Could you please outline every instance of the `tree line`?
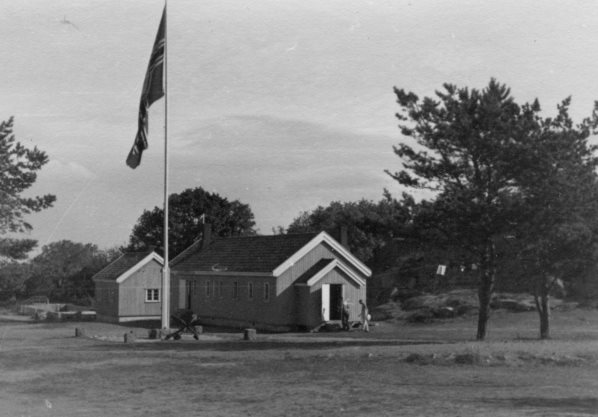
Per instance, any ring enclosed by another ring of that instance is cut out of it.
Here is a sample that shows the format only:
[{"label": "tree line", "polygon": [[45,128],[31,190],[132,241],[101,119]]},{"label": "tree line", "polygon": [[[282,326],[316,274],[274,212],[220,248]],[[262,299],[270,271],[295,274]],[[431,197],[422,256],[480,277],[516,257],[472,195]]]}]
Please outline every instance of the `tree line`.
[{"label": "tree line", "polygon": [[[414,277],[430,280],[438,263],[457,266],[476,277],[479,303],[477,337],[480,341],[486,337],[492,296],[497,285],[513,282],[534,295],[539,316],[541,337],[549,337],[549,298],[552,287],[558,282],[573,284],[588,277],[596,262],[596,240],[598,224],[598,195],[595,147],[588,141],[598,125],[597,107],[581,122],[575,123],[569,114],[571,101],[568,97],[557,106],[555,116],[545,116],[538,101],[518,104],[507,86],[493,79],[482,90],[446,84],[432,97],[419,98],[415,93],[395,88],[401,141],[394,149],[400,169],[386,171],[402,188],[402,194],[396,197],[385,189],[380,201],[333,202],[299,214],[287,227],[278,227],[274,233],[328,232],[334,236],[342,226],[348,231],[350,249],[377,274],[394,268],[401,279]],[[38,256],[27,262],[21,261],[35,245],[34,241],[5,236],[31,229],[23,217],[53,205],[54,195],[24,199],[20,194],[35,182],[35,174],[47,161],[47,156],[36,148],[28,150],[15,141],[12,131],[13,119],[0,125],[0,169],[2,222],[0,226],[0,255],[5,256],[0,273],[1,293],[29,294],[43,292],[56,297],[81,299],[94,296],[90,277],[124,250],[163,250],[163,210],[158,207],[144,211],[133,228],[128,244],[118,250],[101,251],[93,245],[64,241],[46,245]],[[204,222],[210,223],[216,236],[256,234],[254,216],[249,205],[211,193],[198,186],[170,196],[169,240],[173,257],[201,237]]]}]

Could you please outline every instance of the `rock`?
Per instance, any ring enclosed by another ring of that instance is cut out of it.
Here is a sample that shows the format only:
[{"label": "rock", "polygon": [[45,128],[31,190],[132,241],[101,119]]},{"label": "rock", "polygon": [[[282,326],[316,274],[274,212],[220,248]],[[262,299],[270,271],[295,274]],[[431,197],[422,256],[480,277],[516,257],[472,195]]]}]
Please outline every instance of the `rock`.
[{"label": "rock", "polygon": [[429,308],[423,308],[421,309],[416,311],[411,314],[412,315],[407,316],[406,320],[411,323],[427,323],[433,321],[434,316],[432,312]]},{"label": "rock", "polygon": [[482,359],[480,355],[477,353],[462,353],[464,354],[459,354],[455,355],[454,362],[457,364],[464,364],[471,365],[478,364],[482,363]]},{"label": "rock", "polygon": [[124,343],[132,343],[136,342],[136,337],[133,331],[131,331],[129,332],[124,334]]},{"label": "rock", "polygon": [[502,298],[497,298],[491,303],[491,307],[497,309],[502,308],[510,311],[519,312],[531,311],[535,310],[535,304],[530,300],[521,300]]},{"label": "rock", "polygon": [[453,307],[441,307],[436,309],[432,311],[432,314],[437,318],[450,318],[455,317],[455,309],[451,308]]},{"label": "rock", "polygon": [[435,358],[436,357],[432,354],[425,354],[427,355],[416,353],[412,353],[407,356],[404,360],[405,362],[423,365],[428,365],[433,363]]}]

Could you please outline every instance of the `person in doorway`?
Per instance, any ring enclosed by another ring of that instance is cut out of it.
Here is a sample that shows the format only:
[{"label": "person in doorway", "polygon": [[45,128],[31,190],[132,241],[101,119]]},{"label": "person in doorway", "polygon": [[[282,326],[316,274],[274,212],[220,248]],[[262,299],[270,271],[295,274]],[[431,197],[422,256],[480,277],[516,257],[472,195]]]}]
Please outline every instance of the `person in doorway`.
[{"label": "person in doorway", "polygon": [[368,308],[364,301],[363,300],[359,300],[359,304],[361,305],[361,315],[362,327],[363,331],[368,332],[369,332],[369,313]]}]

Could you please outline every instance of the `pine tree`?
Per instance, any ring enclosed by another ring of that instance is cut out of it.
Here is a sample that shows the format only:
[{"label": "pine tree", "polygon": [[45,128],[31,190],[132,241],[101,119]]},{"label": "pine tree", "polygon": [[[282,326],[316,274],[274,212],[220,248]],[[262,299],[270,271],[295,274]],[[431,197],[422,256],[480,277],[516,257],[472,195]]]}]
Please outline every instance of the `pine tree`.
[{"label": "pine tree", "polygon": [[25,219],[27,215],[51,207],[56,197],[49,194],[42,196],[24,197],[23,193],[33,185],[37,178],[37,173],[48,161],[47,154],[36,147],[29,149],[16,140],[13,131],[13,117],[0,123],[0,255],[13,259],[22,259],[26,257],[28,252],[36,245],[36,241],[31,239],[20,239],[13,236],[19,233],[29,232],[33,228]]}]

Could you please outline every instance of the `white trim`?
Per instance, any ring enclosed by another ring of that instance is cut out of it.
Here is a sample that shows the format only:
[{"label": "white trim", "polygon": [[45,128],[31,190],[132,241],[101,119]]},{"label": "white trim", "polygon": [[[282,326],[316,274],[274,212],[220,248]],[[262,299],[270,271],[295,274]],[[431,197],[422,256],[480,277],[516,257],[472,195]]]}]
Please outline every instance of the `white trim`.
[{"label": "white trim", "polygon": [[151,260],[156,260],[162,267],[164,264],[164,259],[155,252],[152,252],[128,270],[122,274],[116,279],[116,283],[121,283],[123,282]]},{"label": "white trim", "polygon": [[151,320],[160,320],[161,316],[159,315],[153,315],[149,316],[136,316],[118,317],[118,322],[128,322],[132,321]]},{"label": "white trim", "polygon": [[321,313],[322,319],[326,322],[330,320],[330,284],[323,284],[321,288],[321,309],[322,307]]},{"label": "white trim", "polygon": [[275,269],[272,274],[277,277],[279,276],[322,242],[326,243],[342,256],[351,262],[351,264],[363,274],[368,277],[370,277],[372,273],[370,269],[360,261],[339,243],[325,232],[321,232],[289,258]]},{"label": "white trim", "polygon": [[360,286],[365,286],[366,282],[363,280],[350,269],[341,262],[335,259],[323,268],[307,281],[306,285],[311,287],[324,277],[328,273],[336,268],[338,268],[352,279],[356,283]]}]

